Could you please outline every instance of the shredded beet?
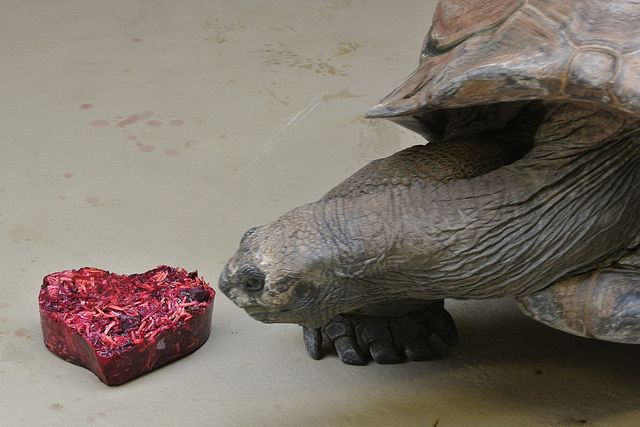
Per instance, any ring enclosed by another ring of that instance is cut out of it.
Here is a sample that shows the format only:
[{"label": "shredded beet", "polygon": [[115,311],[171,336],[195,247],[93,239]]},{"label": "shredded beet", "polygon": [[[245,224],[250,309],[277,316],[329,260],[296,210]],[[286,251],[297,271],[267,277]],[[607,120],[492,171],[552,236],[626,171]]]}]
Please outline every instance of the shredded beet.
[{"label": "shredded beet", "polygon": [[187,273],[184,269],[160,266],[145,273],[129,275],[118,275],[102,270],[88,267],[49,274],[44,279],[39,295],[40,314],[45,344],[53,353],[64,359],[90,369],[107,385],[120,384],[196,350],[207,340],[210,332],[213,302],[215,294],[214,290],[198,276],[197,272]]}]

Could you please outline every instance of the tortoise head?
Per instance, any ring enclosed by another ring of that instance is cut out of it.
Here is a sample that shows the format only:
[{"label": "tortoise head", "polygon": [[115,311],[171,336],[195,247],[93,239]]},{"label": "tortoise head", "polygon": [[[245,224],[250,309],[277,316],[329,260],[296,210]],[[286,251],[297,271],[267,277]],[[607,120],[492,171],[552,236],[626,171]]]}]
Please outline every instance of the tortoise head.
[{"label": "tortoise head", "polygon": [[267,323],[296,323],[307,326],[318,326],[336,314],[345,301],[339,294],[342,288],[336,284],[341,279],[332,272],[336,260],[334,246],[328,243],[321,225],[315,220],[312,207],[305,205],[291,211],[274,221],[265,225],[249,229],[242,237],[238,250],[228,261],[221,274],[219,281],[219,289],[237,305],[254,318]]}]

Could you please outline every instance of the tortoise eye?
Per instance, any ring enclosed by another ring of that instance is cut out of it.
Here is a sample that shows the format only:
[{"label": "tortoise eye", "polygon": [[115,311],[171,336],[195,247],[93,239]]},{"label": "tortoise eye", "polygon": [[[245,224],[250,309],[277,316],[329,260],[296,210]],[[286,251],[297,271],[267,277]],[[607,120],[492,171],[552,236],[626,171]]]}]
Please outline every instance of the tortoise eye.
[{"label": "tortoise eye", "polygon": [[254,266],[250,265],[241,269],[241,285],[244,290],[248,292],[259,292],[264,288],[265,284],[265,277],[264,273]]},{"label": "tortoise eye", "polygon": [[245,279],[243,283],[244,289],[249,292],[258,292],[264,288],[265,281],[263,277],[254,276],[250,276]]}]

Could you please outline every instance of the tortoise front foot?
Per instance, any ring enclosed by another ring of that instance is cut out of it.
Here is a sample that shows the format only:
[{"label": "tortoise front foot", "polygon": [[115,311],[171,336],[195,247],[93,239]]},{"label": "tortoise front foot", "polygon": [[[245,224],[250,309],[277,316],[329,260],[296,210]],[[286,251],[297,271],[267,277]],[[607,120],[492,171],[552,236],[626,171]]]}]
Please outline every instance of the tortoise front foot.
[{"label": "tortoise front foot", "polygon": [[417,361],[432,359],[438,356],[438,353],[429,342],[432,335],[436,335],[449,346],[457,345],[457,333],[454,321],[442,304],[432,304],[427,307],[401,315],[389,316],[373,316],[357,314],[343,314],[337,316],[321,328],[303,328],[303,337],[307,351],[315,359],[322,358],[325,347],[333,347],[342,362],[352,365],[365,365],[370,357],[379,364],[403,363],[408,360]]}]

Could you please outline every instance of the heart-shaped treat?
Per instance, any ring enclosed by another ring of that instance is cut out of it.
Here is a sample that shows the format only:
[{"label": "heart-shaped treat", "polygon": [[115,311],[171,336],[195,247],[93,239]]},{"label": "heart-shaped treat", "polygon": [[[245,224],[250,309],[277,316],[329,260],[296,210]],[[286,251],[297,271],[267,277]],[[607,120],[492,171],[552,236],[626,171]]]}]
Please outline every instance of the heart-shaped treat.
[{"label": "heart-shaped treat", "polygon": [[45,277],[39,295],[39,304],[44,342],[48,349],[61,358],[91,370],[107,385],[118,385],[193,352],[205,343],[210,333],[213,303],[215,292],[196,272],[188,273],[184,269],[160,266],[145,273],[129,275],[117,275],[104,270],[86,267],[78,270],[68,270],[50,274]]}]

